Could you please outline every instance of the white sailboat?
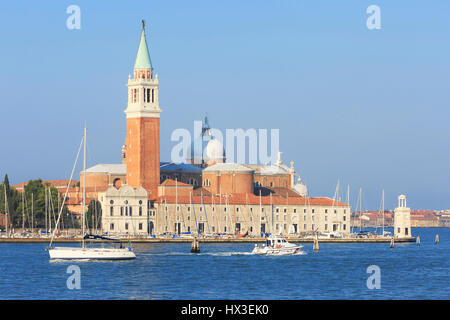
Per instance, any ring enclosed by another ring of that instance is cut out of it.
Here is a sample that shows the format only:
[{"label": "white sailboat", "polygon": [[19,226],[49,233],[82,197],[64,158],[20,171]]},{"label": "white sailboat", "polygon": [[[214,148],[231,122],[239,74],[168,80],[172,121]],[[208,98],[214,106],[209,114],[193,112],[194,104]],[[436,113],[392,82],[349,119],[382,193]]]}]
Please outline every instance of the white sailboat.
[{"label": "white sailboat", "polygon": [[63,202],[61,206],[57,221],[50,243],[48,250],[50,259],[79,260],[77,259],[90,260],[126,260],[135,259],[136,256],[131,247],[109,248],[104,248],[86,247],[85,240],[85,214],[86,192],[86,185],[85,187],[86,179],[86,128],[85,126],[83,139],[84,149],[83,172],[84,176],[83,187],[82,216],[82,231],[83,237],[81,241],[81,247],[52,247],[52,243],[59,223],[64,204],[71,181],[80,150],[79,150],[66,191]]}]

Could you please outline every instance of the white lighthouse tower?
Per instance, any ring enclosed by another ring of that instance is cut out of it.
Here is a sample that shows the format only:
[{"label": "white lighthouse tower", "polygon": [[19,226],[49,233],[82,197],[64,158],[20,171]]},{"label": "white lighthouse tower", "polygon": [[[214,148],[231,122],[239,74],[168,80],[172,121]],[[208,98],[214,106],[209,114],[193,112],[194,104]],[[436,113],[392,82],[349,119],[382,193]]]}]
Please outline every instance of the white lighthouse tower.
[{"label": "white lighthouse tower", "polygon": [[400,238],[411,237],[411,231],[410,212],[411,212],[410,208],[406,206],[406,196],[401,194],[398,198],[398,207],[394,211],[394,238]]}]

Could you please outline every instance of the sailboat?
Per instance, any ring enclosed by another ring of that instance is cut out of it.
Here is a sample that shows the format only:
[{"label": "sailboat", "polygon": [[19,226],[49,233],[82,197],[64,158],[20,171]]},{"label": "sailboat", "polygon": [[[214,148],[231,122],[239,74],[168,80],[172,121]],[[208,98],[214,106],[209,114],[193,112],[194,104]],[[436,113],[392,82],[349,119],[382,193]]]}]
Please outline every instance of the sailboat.
[{"label": "sailboat", "polygon": [[50,259],[79,260],[79,259],[86,260],[126,260],[135,259],[136,256],[131,247],[109,248],[86,247],[85,239],[90,237],[85,234],[85,214],[86,192],[86,133],[87,129],[85,126],[83,140],[84,148],[83,172],[84,176],[83,187],[82,216],[82,232],[83,236],[81,242],[81,247],[52,247],[52,243],[56,233],[57,227],[59,223],[63,207],[72,178],[80,150],[79,150],[66,191],[63,202],[61,206],[55,228],[53,232],[49,247],[47,248],[49,253]]}]

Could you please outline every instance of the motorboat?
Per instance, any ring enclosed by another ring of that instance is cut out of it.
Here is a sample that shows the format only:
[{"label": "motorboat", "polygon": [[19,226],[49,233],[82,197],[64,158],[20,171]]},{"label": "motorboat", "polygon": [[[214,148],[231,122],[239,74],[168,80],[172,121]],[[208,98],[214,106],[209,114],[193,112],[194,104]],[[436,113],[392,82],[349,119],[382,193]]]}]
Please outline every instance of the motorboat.
[{"label": "motorboat", "polygon": [[253,254],[268,255],[287,255],[305,253],[301,250],[304,246],[289,243],[284,237],[271,235],[266,239],[266,243],[261,245],[256,244],[252,252]]}]

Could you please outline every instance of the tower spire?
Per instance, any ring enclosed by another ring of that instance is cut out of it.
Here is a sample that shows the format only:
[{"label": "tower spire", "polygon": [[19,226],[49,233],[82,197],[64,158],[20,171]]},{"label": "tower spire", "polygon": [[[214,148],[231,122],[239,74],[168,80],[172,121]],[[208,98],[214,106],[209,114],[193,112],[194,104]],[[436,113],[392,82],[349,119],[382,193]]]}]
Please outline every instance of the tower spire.
[{"label": "tower spire", "polygon": [[134,67],[134,78],[153,78],[152,72],[153,70],[150,57],[146,39],[145,30],[145,20],[142,20],[142,28],[141,35]]}]

